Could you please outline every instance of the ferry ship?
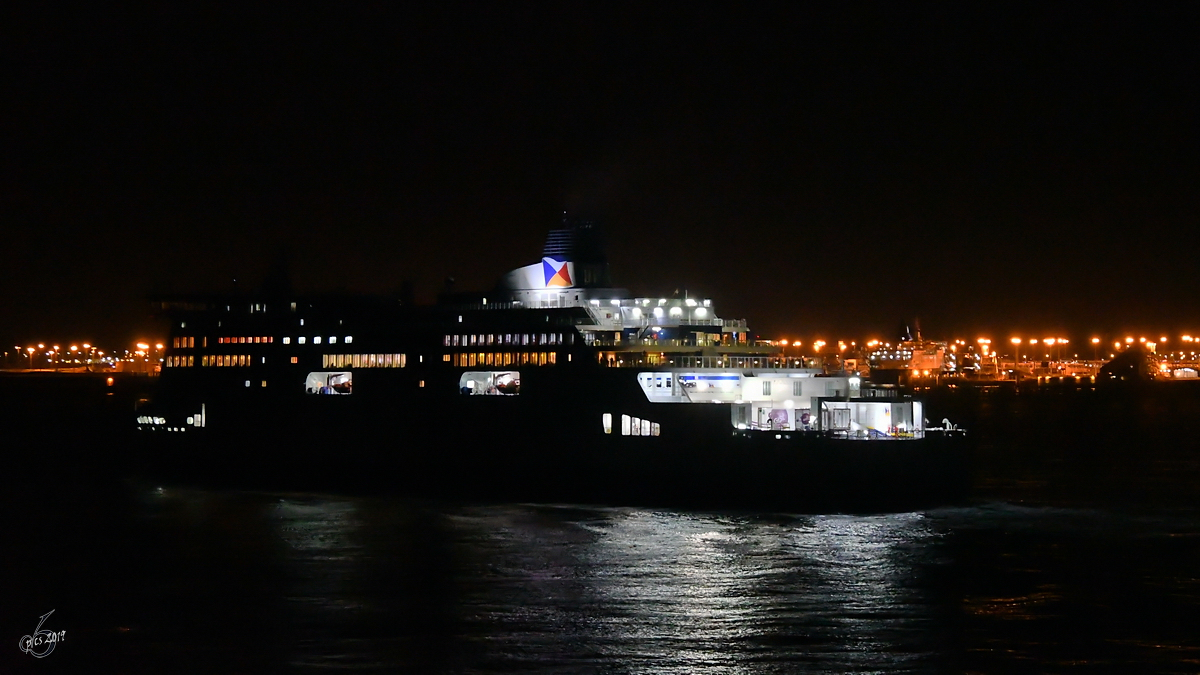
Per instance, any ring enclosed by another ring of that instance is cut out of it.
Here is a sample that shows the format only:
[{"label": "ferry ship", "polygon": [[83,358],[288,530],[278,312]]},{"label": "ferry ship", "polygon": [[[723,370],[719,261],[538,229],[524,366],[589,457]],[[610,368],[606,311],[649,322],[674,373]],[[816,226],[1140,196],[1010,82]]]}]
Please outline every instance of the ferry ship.
[{"label": "ferry ship", "polygon": [[564,228],[551,231],[540,261],[511,271],[489,293],[443,293],[434,305],[418,305],[403,299],[340,295],[296,296],[283,283],[257,294],[158,299],[155,307],[171,322],[170,336],[156,396],[136,412],[148,470],[186,480],[226,479],[241,485],[315,489],[380,489],[422,496],[474,499],[771,509],[887,509],[941,503],[963,494],[966,458],[961,431],[927,427],[924,404],[892,387],[875,386],[852,373],[827,374],[754,339],[745,320],[720,318],[711,300],[686,296],[636,297],[611,285],[599,230],[590,221],[564,221]]}]

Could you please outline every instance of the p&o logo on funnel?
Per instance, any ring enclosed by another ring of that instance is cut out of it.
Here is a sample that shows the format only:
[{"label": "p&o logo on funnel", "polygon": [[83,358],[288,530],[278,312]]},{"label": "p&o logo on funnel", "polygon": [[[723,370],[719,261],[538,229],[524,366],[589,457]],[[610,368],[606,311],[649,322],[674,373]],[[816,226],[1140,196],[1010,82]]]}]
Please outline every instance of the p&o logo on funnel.
[{"label": "p&o logo on funnel", "polygon": [[542,263],[546,287],[571,287],[574,285],[571,275],[571,262],[550,257],[546,257],[542,259]]}]

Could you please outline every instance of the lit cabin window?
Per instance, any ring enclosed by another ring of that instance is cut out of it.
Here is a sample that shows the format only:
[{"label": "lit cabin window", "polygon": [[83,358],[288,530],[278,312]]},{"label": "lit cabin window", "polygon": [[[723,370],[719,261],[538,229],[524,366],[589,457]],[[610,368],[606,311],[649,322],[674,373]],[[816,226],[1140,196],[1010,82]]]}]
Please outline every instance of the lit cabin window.
[{"label": "lit cabin window", "polygon": [[348,344],[352,344],[353,340],[352,336],[348,336],[344,338],[344,343]]},{"label": "lit cabin window", "polygon": [[626,436],[630,435],[631,423],[631,416],[624,414],[621,417],[621,434]]},{"label": "lit cabin window", "polygon": [[300,319],[299,321],[299,325],[302,326],[304,326],[304,319]]},{"label": "lit cabin window", "polygon": [[444,335],[443,344],[443,346],[450,346],[451,342],[451,336],[447,334],[448,335]]},{"label": "lit cabin window", "polygon": [[251,384],[249,380],[246,380],[244,384],[246,388],[247,387],[250,387],[250,383]]},{"label": "lit cabin window", "polygon": [[301,336],[297,338],[297,339],[298,344],[302,344],[300,345],[306,344],[306,337]]},{"label": "lit cabin window", "polygon": [[454,335],[452,336],[451,337],[451,345],[454,346],[459,346],[459,337],[458,335]]},{"label": "lit cabin window", "polygon": [[425,387],[425,382],[424,380],[420,380],[418,384],[418,386],[422,388]]},{"label": "lit cabin window", "polygon": [[265,387],[264,388],[267,386],[267,382],[266,380],[262,380],[261,383],[261,387]]},{"label": "lit cabin window", "polygon": [[285,344],[290,344],[291,342],[291,338],[289,337],[283,337],[282,339],[282,343]]},{"label": "lit cabin window", "polygon": [[298,362],[298,357],[294,356],[290,358],[290,363],[295,364],[299,363]]},{"label": "lit cabin window", "polygon": [[322,340],[321,336],[315,336],[313,342],[315,344],[321,344]]},{"label": "lit cabin window", "polygon": [[336,344],[337,340],[336,336],[330,336],[328,339],[328,343],[331,344]]},{"label": "lit cabin window", "polygon": [[315,395],[347,395],[352,394],[352,372],[338,372],[322,371],[322,372],[309,372],[305,382],[305,393]]},{"label": "lit cabin window", "polygon": [[604,413],[602,416],[602,421],[603,429],[605,434],[612,434],[612,413]]}]

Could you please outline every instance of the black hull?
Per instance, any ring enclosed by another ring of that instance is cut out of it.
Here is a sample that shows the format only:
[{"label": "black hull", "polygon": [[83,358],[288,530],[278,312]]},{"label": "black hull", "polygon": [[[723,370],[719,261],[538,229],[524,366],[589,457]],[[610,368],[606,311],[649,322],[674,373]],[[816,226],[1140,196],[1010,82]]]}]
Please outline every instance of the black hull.
[{"label": "black hull", "polygon": [[970,484],[969,453],[964,437],[936,437],[899,441],[856,441],[809,436],[757,433],[748,438],[727,433],[698,444],[692,439],[598,435],[566,442],[562,437],[539,434],[498,438],[464,428],[413,438],[401,429],[362,429],[338,436],[337,446],[312,446],[312,435],[283,434],[258,427],[225,438],[159,431],[139,433],[143,473],[148,479],[201,486],[257,490],[387,494],[422,499],[470,502],[527,502],[797,512],[868,512],[905,511],[958,503],[967,498]]},{"label": "black hull", "polygon": [[[253,388],[234,388],[155,407],[167,425],[139,431],[140,464],[149,478],[248,489],[386,493],[430,499],[488,502],[535,502],[786,511],[901,511],[959,502],[966,498],[970,481],[968,437],[935,435],[909,440],[847,440],[789,432],[735,432],[725,405],[649,402],[629,369],[532,368],[525,376],[521,396],[463,396],[456,389],[457,377],[431,379],[421,388],[404,372],[356,374],[355,393],[349,396],[291,395],[264,396]],[[659,436],[621,436],[621,414],[658,423]],[[204,429],[183,424],[207,399]],[[604,433],[603,415],[612,415],[611,433]]]}]

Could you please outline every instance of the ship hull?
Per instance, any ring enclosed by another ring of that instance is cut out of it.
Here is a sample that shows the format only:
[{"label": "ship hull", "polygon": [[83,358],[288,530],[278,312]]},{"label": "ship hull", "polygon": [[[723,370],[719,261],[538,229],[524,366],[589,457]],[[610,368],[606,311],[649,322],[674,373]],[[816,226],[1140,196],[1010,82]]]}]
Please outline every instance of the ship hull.
[{"label": "ship hull", "polygon": [[213,429],[138,432],[139,463],[147,477],[174,482],[241,489],[293,490],[400,495],[420,499],[446,499],[470,502],[536,502],[797,512],[904,511],[961,502],[969,496],[971,455],[966,437],[930,435],[920,439],[860,441],[797,433],[747,432],[699,424],[688,430],[672,430],[669,414],[661,436],[627,436],[584,431],[571,425],[537,424],[515,409],[492,419],[476,414],[472,423],[413,426],[412,420],[393,417],[370,422],[358,417],[342,420],[327,416],[277,423],[264,422],[261,409],[252,415],[258,422]]}]

